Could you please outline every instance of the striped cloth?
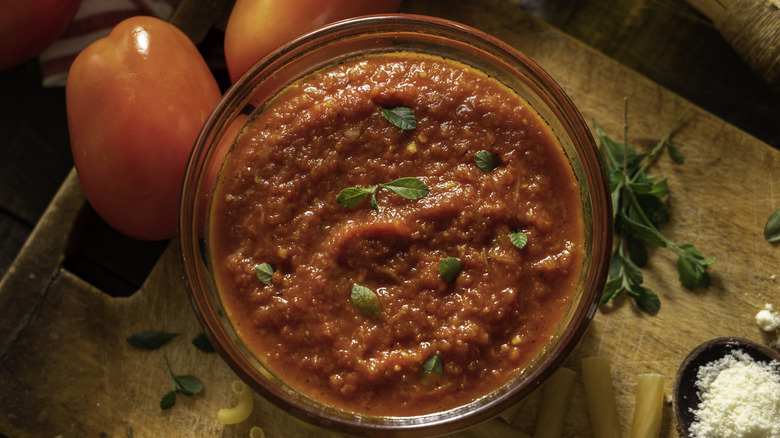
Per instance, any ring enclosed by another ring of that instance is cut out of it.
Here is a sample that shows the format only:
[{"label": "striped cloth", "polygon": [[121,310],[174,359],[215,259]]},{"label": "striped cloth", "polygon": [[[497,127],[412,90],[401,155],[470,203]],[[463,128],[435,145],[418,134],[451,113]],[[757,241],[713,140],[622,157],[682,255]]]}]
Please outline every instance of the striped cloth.
[{"label": "striped cloth", "polygon": [[83,0],[80,7],[72,22],[61,37],[39,55],[43,86],[48,87],[64,86],[70,66],[77,55],[92,42],[109,34],[115,25],[127,18],[139,15],[149,15],[165,20],[169,18],[179,0]]}]

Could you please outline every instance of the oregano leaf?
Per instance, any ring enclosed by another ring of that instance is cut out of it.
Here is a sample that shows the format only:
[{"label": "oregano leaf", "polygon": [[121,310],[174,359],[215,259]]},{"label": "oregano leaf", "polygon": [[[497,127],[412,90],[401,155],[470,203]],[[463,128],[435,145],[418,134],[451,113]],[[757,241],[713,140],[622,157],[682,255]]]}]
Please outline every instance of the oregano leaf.
[{"label": "oregano leaf", "polygon": [[425,373],[436,373],[442,375],[443,373],[443,365],[440,356],[436,354],[424,362],[421,370]]},{"label": "oregano leaf", "polygon": [[129,343],[129,344],[137,348],[148,350],[154,350],[160,348],[171,340],[180,335],[177,333],[171,333],[163,331],[149,330],[145,330],[133,334],[125,340]]},{"label": "oregano leaf", "polygon": [[379,184],[380,187],[389,189],[406,199],[415,200],[419,199],[427,195],[429,191],[428,187],[422,180],[412,177],[403,177],[387,183]]},{"label": "oregano leaf", "polygon": [[351,208],[356,206],[368,196],[374,193],[375,187],[366,189],[358,187],[350,187],[342,190],[337,196],[337,202],[341,207]]},{"label": "oregano leaf", "polygon": [[638,292],[634,299],[639,308],[647,312],[653,312],[657,311],[660,307],[660,300],[658,296],[651,289],[644,287],[639,286],[636,291]]},{"label": "oregano leaf", "polygon": [[262,263],[256,266],[256,275],[260,281],[267,285],[272,285],[272,276],[275,271],[275,269],[271,264],[267,263]]},{"label": "oregano leaf", "polygon": [[212,353],[216,351],[204,333],[200,333],[192,340],[192,344],[199,350],[206,353]]},{"label": "oregano leaf", "polygon": [[447,257],[442,260],[439,265],[438,271],[441,277],[444,281],[448,283],[452,283],[460,272],[462,268],[462,262],[458,258],[454,257]]},{"label": "oregano leaf", "polygon": [[378,295],[371,289],[362,285],[354,284],[351,291],[351,300],[354,307],[363,314],[370,317],[375,317],[381,314],[381,304]]},{"label": "oregano leaf", "polygon": [[771,214],[768,219],[765,225],[764,232],[763,230],[764,237],[767,241],[772,242],[780,241],[780,208]]},{"label": "oregano leaf", "polygon": [[498,161],[496,155],[491,152],[484,150],[475,153],[474,159],[477,165],[483,172],[487,173],[492,171],[496,169],[498,165]]},{"label": "oregano leaf", "polygon": [[176,392],[173,390],[171,390],[162,397],[160,401],[160,407],[163,411],[171,408],[175,405],[176,401]]},{"label": "oregano leaf", "polygon": [[395,126],[403,130],[412,130],[416,128],[416,119],[412,109],[404,106],[400,106],[393,108],[382,108],[381,112],[388,121]]},{"label": "oregano leaf", "polygon": [[519,249],[523,249],[527,243],[528,239],[527,234],[518,231],[510,234],[510,240],[513,245]]},{"label": "oregano leaf", "polygon": [[199,393],[203,391],[204,387],[203,383],[196,377],[189,375],[181,375],[174,377],[177,384],[177,391],[183,394],[190,396]]}]

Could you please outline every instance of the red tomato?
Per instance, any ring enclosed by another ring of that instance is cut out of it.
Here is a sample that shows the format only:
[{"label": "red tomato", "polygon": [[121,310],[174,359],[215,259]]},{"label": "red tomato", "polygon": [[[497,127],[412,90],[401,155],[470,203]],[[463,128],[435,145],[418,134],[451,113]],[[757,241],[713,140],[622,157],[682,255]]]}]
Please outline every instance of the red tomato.
[{"label": "red tomato", "polygon": [[64,32],[79,8],[81,0],[0,0],[0,55],[0,70],[4,70],[20,64],[34,57],[44,50]]},{"label": "red tomato", "polygon": [[139,240],[163,240],[175,235],[179,195],[186,163],[198,133],[207,117],[221,96],[216,80],[193,43],[173,25],[152,17],[132,17],[118,24],[107,37],[96,41],[79,54],[71,67],[66,86],[66,102],[69,131],[75,166],[86,197],[101,217],[117,231]]},{"label": "red tomato", "polygon": [[230,76],[233,82],[256,62],[276,48],[295,37],[331,22],[356,16],[397,11],[402,0],[237,0],[229,18],[225,34],[224,48],[227,65]]}]

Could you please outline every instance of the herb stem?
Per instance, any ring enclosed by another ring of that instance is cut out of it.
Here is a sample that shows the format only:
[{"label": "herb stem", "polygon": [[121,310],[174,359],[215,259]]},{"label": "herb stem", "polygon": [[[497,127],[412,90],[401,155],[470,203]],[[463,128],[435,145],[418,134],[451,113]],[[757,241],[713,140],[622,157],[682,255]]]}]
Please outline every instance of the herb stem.
[{"label": "herb stem", "polygon": [[689,112],[690,110],[690,106],[678,117],[672,127],[658,143],[647,155],[644,159],[638,171],[634,175],[631,180],[631,182],[635,182],[645,171],[648,166],[653,162],[655,158],[671,140],[671,138]]}]

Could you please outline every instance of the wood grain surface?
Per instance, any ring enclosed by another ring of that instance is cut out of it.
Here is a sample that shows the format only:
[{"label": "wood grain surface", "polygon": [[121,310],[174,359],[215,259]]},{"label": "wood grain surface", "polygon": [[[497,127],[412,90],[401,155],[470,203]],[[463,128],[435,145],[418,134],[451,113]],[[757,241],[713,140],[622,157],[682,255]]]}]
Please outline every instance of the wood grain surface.
[{"label": "wood grain surface", "polygon": [[[622,299],[599,310],[586,336],[565,365],[578,373],[564,428],[564,437],[592,437],[585,404],[579,361],[584,357],[602,353],[610,359],[623,435],[627,437],[633,412],[636,375],[649,372],[666,374],[668,395],[677,366],[694,346],[716,336],[740,336],[767,343],[774,338],[759,331],[753,316],[768,302],[780,307],[780,284],[776,278],[780,247],[763,241],[762,229],[769,214],[780,206],[780,152],[642,76],[504,2],[407,2],[408,11],[453,18],[491,33],[523,51],[558,80],[588,121],[595,120],[608,132],[619,138],[623,130],[623,104],[628,99],[628,141],[638,150],[651,148],[686,109],[693,108],[673,139],[687,158],[681,166],[662,156],[653,171],[669,176],[671,222],[661,230],[674,241],[694,243],[705,255],[719,257],[711,269],[713,283],[708,290],[686,291],[678,283],[671,255],[666,250],[651,250],[651,263],[645,271],[645,281],[662,299],[661,311],[652,315],[640,312],[630,300]],[[75,175],[71,173],[0,285],[0,306],[4,313],[0,326],[0,433],[12,437],[39,437],[126,436],[128,426],[135,436],[247,436],[251,425],[262,426],[269,437],[328,435],[300,425],[288,415],[255,396],[256,407],[248,422],[224,427],[216,420],[217,409],[233,405],[230,382],[236,377],[216,354],[201,353],[189,341],[201,331],[188,301],[175,244],[169,244],[141,289],[130,297],[110,297],[63,267],[73,243],[94,220],[94,214],[85,202]],[[207,387],[202,394],[180,398],[172,410],[160,411],[159,400],[169,387],[165,364],[166,356],[175,373],[197,375]],[[158,351],[143,351],[129,347],[124,338],[143,329],[160,329],[183,334]],[[532,435],[538,394],[533,394],[513,424],[519,430]],[[676,437],[669,404],[665,405],[661,437]]]}]

